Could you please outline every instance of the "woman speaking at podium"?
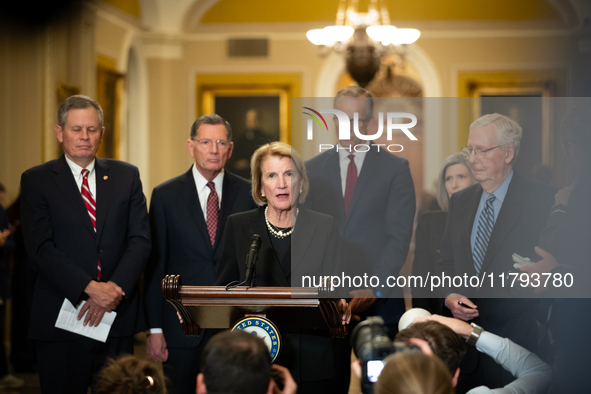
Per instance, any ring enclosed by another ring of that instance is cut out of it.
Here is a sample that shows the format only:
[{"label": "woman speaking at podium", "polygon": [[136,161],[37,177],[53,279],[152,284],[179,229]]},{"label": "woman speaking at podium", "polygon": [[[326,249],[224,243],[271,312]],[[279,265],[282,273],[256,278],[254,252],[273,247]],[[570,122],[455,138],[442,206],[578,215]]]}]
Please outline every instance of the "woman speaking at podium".
[{"label": "woman speaking at podium", "polygon": [[[251,159],[252,195],[259,208],[254,210],[231,215],[226,222],[224,250],[220,265],[217,284],[223,285],[246,278],[246,266],[243,259],[248,255],[253,235],[258,234],[261,242],[256,266],[255,286],[301,287],[302,281],[300,273],[312,276],[335,273],[338,250],[338,229],[332,217],[299,207],[304,201],[310,186],[304,164],[298,153],[287,144],[280,142],[273,142],[257,148]],[[302,330],[296,334],[283,333],[283,346],[276,363],[287,367],[298,384],[300,393],[346,393],[348,389],[350,362],[345,339],[331,339],[327,330]],[[348,324],[351,310],[345,300],[341,300],[342,322]]]}]

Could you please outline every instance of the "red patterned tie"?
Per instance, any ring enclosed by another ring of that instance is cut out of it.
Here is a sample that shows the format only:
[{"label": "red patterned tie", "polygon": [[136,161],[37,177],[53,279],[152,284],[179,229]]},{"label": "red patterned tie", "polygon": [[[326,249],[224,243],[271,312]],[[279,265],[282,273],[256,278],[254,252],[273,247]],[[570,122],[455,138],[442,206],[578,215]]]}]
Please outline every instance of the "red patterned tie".
[{"label": "red patterned tie", "polygon": [[215,184],[211,181],[206,184],[211,190],[207,200],[207,227],[211,242],[212,246],[214,246],[217,228],[218,220],[218,213],[219,201],[217,193],[215,189]]},{"label": "red patterned tie", "polygon": [[350,203],[352,198],[356,182],[358,177],[357,173],[357,169],[356,165],[354,161],[354,156],[355,155],[351,154],[347,156],[350,160],[347,171],[346,184],[344,199],[345,211],[348,216]]},{"label": "red patterned tie", "polygon": [[[89,170],[85,169],[82,170],[83,180],[81,189],[81,193],[95,232],[96,232],[96,204],[89,187],[88,180]],[[101,264],[99,259],[97,266],[97,279],[100,280],[101,276]]]}]

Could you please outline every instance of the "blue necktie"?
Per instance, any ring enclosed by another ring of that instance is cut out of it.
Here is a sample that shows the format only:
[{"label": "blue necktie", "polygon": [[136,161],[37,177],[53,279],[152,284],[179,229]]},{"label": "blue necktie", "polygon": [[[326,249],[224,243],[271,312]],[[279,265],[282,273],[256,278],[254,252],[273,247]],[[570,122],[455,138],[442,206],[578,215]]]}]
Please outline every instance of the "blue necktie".
[{"label": "blue necktie", "polygon": [[476,237],[475,244],[473,250],[473,257],[475,270],[479,275],[483,264],[492,230],[494,225],[494,209],[493,204],[495,197],[492,193],[486,201],[486,207],[480,214]]}]

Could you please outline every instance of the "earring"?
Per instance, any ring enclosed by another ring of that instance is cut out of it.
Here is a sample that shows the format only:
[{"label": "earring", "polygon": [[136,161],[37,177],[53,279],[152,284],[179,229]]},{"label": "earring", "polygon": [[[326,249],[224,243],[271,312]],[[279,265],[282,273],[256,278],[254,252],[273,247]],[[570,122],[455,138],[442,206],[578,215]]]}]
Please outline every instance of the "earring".
[{"label": "earring", "polygon": [[300,189],[300,195],[303,191],[303,189]]},{"label": "earring", "polygon": [[265,197],[265,194],[263,193],[261,193],[261,197]]}]

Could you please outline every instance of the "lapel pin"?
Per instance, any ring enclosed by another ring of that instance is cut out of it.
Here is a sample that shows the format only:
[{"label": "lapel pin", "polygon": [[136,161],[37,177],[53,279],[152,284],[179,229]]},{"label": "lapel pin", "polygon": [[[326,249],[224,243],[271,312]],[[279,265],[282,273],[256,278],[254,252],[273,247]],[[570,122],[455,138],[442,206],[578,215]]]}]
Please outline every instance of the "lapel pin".
[{"label": "lapel pin", "polygon": [[109,179],[107,178],[109,177],[105,175],[103,178],[105,180]]}]

